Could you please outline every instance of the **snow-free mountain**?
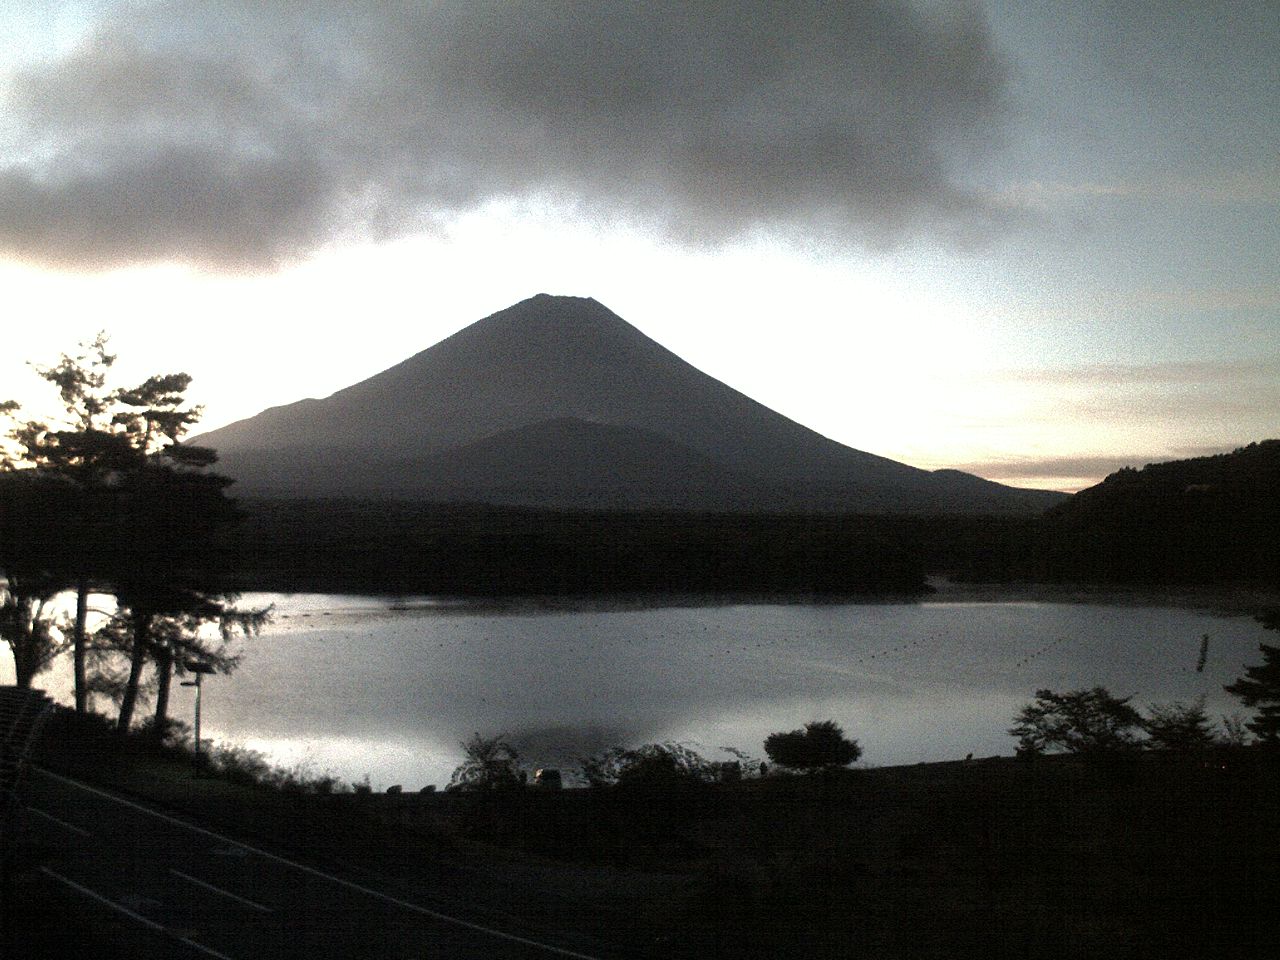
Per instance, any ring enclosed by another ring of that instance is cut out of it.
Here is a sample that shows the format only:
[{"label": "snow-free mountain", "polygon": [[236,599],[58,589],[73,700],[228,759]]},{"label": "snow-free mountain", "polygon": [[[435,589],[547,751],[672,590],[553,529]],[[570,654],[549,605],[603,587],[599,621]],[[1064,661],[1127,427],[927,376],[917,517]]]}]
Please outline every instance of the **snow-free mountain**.
[{"label": "snow-free mountain", "polygon": [[272,409],[194,439],[219,451],[221,471],[237,479],[239,494],[263,496],[400,498],[561,508],[760,511],[1033,512],[1063,499],[1059,494],[1006,487],[956,470],[927,471],[841,445],[767,408],[698,370],[592,299],[540,294],[488,317],[385,371],[323,399],[308,399]]}]

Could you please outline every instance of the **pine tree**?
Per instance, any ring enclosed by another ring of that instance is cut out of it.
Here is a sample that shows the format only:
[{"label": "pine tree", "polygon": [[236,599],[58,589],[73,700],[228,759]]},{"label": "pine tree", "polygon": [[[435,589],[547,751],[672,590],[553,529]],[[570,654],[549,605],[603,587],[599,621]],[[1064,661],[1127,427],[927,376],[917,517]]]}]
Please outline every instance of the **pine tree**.
[{"label": "pine tree", "polygon": [[1117,698],[1102,686],[1059,693],[1046,689],[1036,690],[1036,701],[1024,706],[1015,717],[1015,724],[1008,732],[1019,739],[1019,755],[1030,756],[1057,750],[1078,754],[1095,755],[1114,753],[1136,748],[1138,744],[1133,731],[1142,727],[1142,716],[1128,704],[1132,697]]},{"label": "pine tree", "polygon": [[1280,744],[1280,647],[1260,643],[1259,648],[1263,657],[1263,664],[1256,666],[1246,666],[1245,671],[1246,676],[1223,688],[1227,692],[1241,699],[1245,706],[1258,709],[1258,713],[1247,725],[1260,741],[1273,745]]},{"label": "pine tree", "polygon": [[[251,634],[267,619],[267,611],[237,611],[227,556],[219,544],[221,533],[241,516],[225,489],[232,481],[204,469],[216,462],[214,450],[181,444],[182,435],[200,418],[200,408],[188,405],[185,394],[192,378],[183,373],[155,375],[133,388],[108,388],[108,372],[115,360],[103,334],[51,367],[34,366],[36,374],[57,388],[67,416],[62,424],[18,420],[16,404],[0,402],[0,411],[18,424],[9,434],[19,452],[0,461],[7,474],[0,485],[0,533],[46,529],[40,536],[6,537],[0,545],[0,562],[9,583],[56,592],[70,587],[78,593],[73,639],[76,710],[85,711],[90,684],[86,674],[85,601],[91,588],[113,592],[126,629],[116,624],[106,652],[129,657],[128,673],[121,678],[119,728],[128,730],[139,694],[143,668],[150,659],[157,668],[157,728],[163,728],[171,673],[184,670],[186,656],[230,670],[235,658],[222,660],[209,648],[199,655],[200,624],[217,622],[224,637],[231,628]],[[33,509],[19,495],[29,487],[57,497],[56,507]]]},{"label": "pine tree", "polygon": [[1203,696],[1188,704],[1177,702],[1166,704],[1152,704],[1149,710],[1149,717],[1142,722],[1149,738],[1148,747],[1153,750],[1182,755],[1199,753],[1212,748],[1218,741],[1213,724],[1205,708],[1205,701]]}]

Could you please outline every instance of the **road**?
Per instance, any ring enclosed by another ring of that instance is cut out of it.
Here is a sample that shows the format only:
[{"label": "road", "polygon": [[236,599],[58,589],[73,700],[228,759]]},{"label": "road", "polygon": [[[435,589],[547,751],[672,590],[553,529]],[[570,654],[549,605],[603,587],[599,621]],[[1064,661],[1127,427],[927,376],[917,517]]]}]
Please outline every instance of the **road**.
[{"label": "road", "polygon": [[[39,903],[38,916],[19,917],[11,926],[9,949],[14,956],[52,956],[61,939],[79,939],[88,931],[107,942],[77,944],[82,955],[256,960],[260,958],[458,958],[596,959],[605,956],[599,949],[531,933],[514,917],[495,920],[493,912],[480,915],[474,909],[475,880],[443,868],[434,880],[377,877],[355,870],[313,866],[244,842],[102,789],[51,772],[32,770],[24,832],[43,854],[16,882],[24,884],[24,902]],[[55,924],[40,934],[30,933],[33,923]],[[79,918],[59,931],[60,915]]]}]

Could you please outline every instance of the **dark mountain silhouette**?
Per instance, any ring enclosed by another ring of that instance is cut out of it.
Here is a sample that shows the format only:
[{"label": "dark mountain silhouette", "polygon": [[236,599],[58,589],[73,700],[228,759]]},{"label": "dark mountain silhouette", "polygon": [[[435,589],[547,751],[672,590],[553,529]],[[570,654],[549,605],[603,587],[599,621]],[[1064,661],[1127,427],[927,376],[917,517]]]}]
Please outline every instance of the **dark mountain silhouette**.
[{"label": "dark mountain silhouette", "polygon": [[1280,578],[1280,440],[1272,439],[1250,444],[1230,453],[1122,469],[1048,512],[1041,529],[1043,577],[1058,580],[1135,583],[1254,583],[1273,588]]},{"label": "dark mountain silhouette", "polygon": [[736,473],[709,457],[655,432],[634,427],[592,423],[574,418],[557,418],[509,430],[451,449],[404,474],[405,490],[412,493],[423,470],[433,471],[433,486],[453,502],[474,497],[474,490],[486,490],[486,500],[525,506],[539,506],[549,503],[606,509],[664,509],[703,510],[728,507],[749,508],[759,493],[759,481]]},{"label": "dark mountain silhouette", "polygon": [[1007,487],[956,471],[926,471],[838,444],[786,418],[694,368],[592,299],[538,295],[488,317],[372,378],[320,400],[310,399],[269,410],[195,439],[220,451],[222,470],[239,480],[238,492],[274,496],[345,496],[476,502],[559,508],[708,510],[1008,513],[1038,512],[1064,498],[1060,494]]}]

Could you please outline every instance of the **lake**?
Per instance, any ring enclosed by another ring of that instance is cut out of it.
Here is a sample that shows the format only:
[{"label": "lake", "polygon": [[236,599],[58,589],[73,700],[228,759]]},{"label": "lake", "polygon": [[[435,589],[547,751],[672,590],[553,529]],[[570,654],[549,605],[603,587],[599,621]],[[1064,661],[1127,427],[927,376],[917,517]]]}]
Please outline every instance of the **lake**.
[{"label": "lake", "polygon": [[[474,732],[506,735],[533,766],[575,767],[578,758],[608,746],[678,740],[717,760],[726,745],[763,758],[763,737],[817,719],[834,719],[862,744],[865,764],[884,765],[1012,753],[1015,743],[1006,731],[1016,711],[1042,687],[1062,690],[1101,685],[1141,706],[1205,696],[1212,716],[1237,712],[1241,705],[1220,689],[1260,659],[1257,644],[1278,639],[1248,617],[1226,617],[1175,607],[1026,602],[936,602],[877,604],[693,606],[565,610],[479,609],[416,598],[250,594],[241,605],[276,604],[276,622],[244,646],[244,662],[234,676],[207,678],[204,690],[204,735],[262,751],[275,761],[355,780],[368,776],[374,787],[444,785],[461,757],[460,742]],[[190,722],[193,691],[176,687],[171,713]],[[42,684],[69,702],[65,664]],[[1204,672],[1195,670],[1204,634],[1211,636]]]}]

